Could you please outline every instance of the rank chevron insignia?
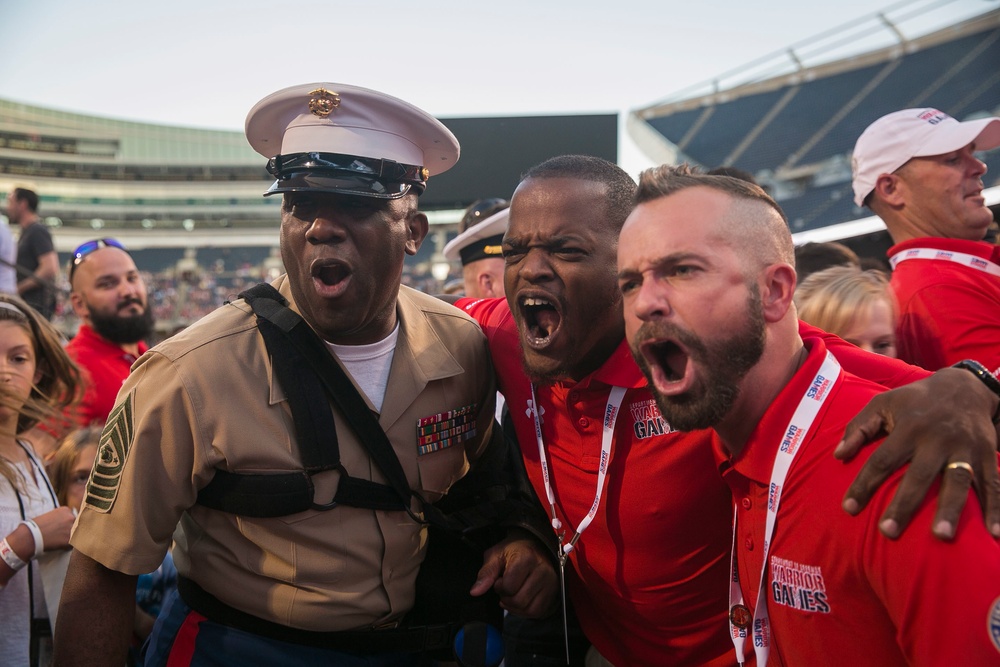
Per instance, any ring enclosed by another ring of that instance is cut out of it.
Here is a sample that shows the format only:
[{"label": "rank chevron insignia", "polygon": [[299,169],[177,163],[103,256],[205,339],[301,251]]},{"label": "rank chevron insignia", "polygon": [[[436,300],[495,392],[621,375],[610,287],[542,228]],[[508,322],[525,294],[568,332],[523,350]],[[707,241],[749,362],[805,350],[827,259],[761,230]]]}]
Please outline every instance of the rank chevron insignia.
[{"label": "rank chevron insignia", "polygon": [[132,397],[130,393],[110,414],[101,438],[94,469],[87,486],[86,504],[99,512],[106,513],[110,511],[116,498],[123,468],[133,437],[133,420]]}]

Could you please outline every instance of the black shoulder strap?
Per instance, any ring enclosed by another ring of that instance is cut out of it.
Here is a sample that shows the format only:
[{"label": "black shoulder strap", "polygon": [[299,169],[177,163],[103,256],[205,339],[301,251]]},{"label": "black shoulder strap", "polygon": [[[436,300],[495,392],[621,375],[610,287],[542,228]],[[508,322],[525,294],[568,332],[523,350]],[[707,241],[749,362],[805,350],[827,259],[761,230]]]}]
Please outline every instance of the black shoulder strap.
[{"label": "black shoulder strap", "polygon": [[[351,477],[340,463],[336,425],[319,374],[319,367],[304,354],[301,348],[303,338],[316,340],[319,352],[343,375],[342,371],[302,319],[285,305],[283,297],[270,285],[261,284],[241,294],[258,316],[258,328],[263,338],[279,383],[287,395],[304,470],[290,473],[264,474],[235,473],[218,469],[211,482],[199,492],[198,503],[209,508],[245,516],[262,517],[285,516],[310,509],[327,510],[340,504],[389,511],[409,510],[409,496],[402,497],[399,491],[405,487],[405,475],[393,453],[393,458],[403,479],[403,487],[391,487],[367,480]],[[320,504],[315,501],[311,474],[338,468],[341,474],[336,494],[330,503]],[[362,405],[363,413],[371,414],[351,383],[344,375],[347,386]]]},{"label": "black shoulder strap", "polygon": [[[279,380],[288,397],[305,471],[277,474],[246,474],[217,470],[214,479],[199,493],[198,503],[212,508],[246,516],[267,517],[283,516],[310,509],[331,509],[339,504],[390,511],[410,511],[411,498],[419,499],[427,522],[460,533],[496,520],[503,508],[507,487],[491,478],[497,474],[494,470],[488,475],[490,482],[471,474],[455,486],[473,486],[464,493],[450,494],[444,509],[427,502],[410,488],[401,464],[386,435],[358,391],[315,333],[271,285],[261,284],[240,294],[258,316],[258,325]],[[375,463],[389,481],[389,485],[352,477],[340,463],[335,424],[328,400],[335,403]],[[313,499],[312,473],[338,468],[341,475],[333,502],[318,505]],[[493,466],[485,460],[473,468],[488,470]],[[453,497],[469,497],[461,504],[450,503]],[[499,429],[494,429],[494,439],[500,438]]]},{"label": "black shoulder strap", "polygon": [[[386,477],[405,507],[409,507],[412,492],[407,481],[402,467],[386,435],[363,399],[346,374],[333,358],[322,342],[300,316],[286,306],[284,300],[271,285],[261,284],[243,294],[261,320],[262,334],[265,324],[271,324],[281,332],[291,346],[274,346],[293,349],[312,371],[302,375],[317,376],[331,398],[338,406],[357,436],[376,464]],[[326,412],[332,424],[332,416],[327,405]],[[293,383],[298,376],[293,376],[289,381]]]},{"label": "black shoulder strap", "polygon": [[[276,300],[283,297],[268,284],[262,284],[241,295],[250,304],[258,318],[258,327],[264,339],[278,381],[287,396],[290,404],[303,466],[307,472],[316,472],[336,468],[340,462],[338,437],[333,417],[321,385],[312,367],[295,346],[278,344],[287,331],[297,325],[295,313]],[[254,296],[253,291],[265,292],[259,287],[269,289],[273,294]]]}]

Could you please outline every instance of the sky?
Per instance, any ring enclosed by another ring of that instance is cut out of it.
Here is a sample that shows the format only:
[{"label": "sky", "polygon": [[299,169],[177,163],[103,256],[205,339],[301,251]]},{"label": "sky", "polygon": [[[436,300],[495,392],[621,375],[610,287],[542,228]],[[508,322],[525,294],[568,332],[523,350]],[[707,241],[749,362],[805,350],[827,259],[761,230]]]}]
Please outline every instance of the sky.
[{"label": "sky", "polygon": [[107,0],[0,0],[0,98],[93,115],[174,125],[240,130],[248,110],[262,97],[286,86],[323,81],[360,85],[400,97],[439,117],[621,112],[645,106],[762,57],[798,44],[807,51],[815,35],[889,7],[891,17],[922,7],[945,5],[927,16],[960,18],[999,7],[999,0],[919,0],[910,3],[884,0],[774,0],[767,2],[648,0],[507,0],[495,3],[449,0],[357,2],[298,0],[291,2],[248,0],[169,0],[162,2]]}]

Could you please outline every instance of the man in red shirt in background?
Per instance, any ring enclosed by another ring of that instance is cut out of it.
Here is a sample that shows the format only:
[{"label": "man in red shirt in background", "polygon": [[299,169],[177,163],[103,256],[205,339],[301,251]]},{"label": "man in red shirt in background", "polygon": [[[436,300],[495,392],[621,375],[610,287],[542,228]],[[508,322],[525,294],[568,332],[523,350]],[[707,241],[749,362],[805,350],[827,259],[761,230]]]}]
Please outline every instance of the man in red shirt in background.
[{"label": "man in red shirt in background", "polygon": [[[564,155],[531,168],[514,193],[504,244],[506,299],[460,300],[456,303],[479,321],[488,338],[501,392],[506,398],[528,474],[539,498],[552,509],[568,549],[567,588],[583,630],[599,654],[588,657],[588,666],[729,665],[733,662],[727,624],[731,497],[714,464],[708,431],[680,435],[663,419],[626,342],[621,296],[617,286],[616,259],[618,233],[631,208],[636,183],[616,165],[593,157]],[[939,396],[966,394],[961,401],[974,400],[977,406],[926,414],[917,429],[927,438],[945,434],[960,421],[995,411],[998,400],[969,373],[954,370],[933,379],[944,388],[932,392]],[[842,351],[843,365],[891,387],[923,377],[928,373],[888,358],[865,353],[831,336],[828,345]],[[926,478],[940,470],[947,458],[928,456],[922,471]],[[940,511],[935,525],[956,521],[959,512],[953,506]],[[892,508],[891,520],[902,524],[913,508]],[[969,479],[944,479],[966,497]],[[996,442],[986,416],[986,449]],[[987,456],[965,456],[980,468]],[[973,437],[953,440],[966,447]],[[852,497],[866,500],[864,492],[852,491]],[[982,423],[970,428],[983,437]],[[802,324],[812,336],[823,333]],[[941,401],[921,406],[937,410]]]},{"label": "man in red shirt in background", "polygon": [[114,239],[97,239],[81,244],[74,252],[69,271],[71,289],[70,302],[81,323],[76,335],[67,346],[67,352],[82,368],[87,380],[85,394],[81,402],[68,417],[75,427],[104,422],[114,405],[116,397],[135,360],[147,350],[146,340],[153,331],[154,319],[148,304],[146,286],[132,258],[123,245]]},{"label": "man in red shirt in background", "polygon": [[859,137],[853,155],[855,203],[869,206],[885,223],[895,244],[888,252],[893,269],[891,284],[900,305],[897,332],[899,358],[932,371],[971,358],[995,377],[1000,376],[1000,248],[983,240],[994,218],[983,197],[983,177],[988,169],[973,153],[1000,147],[1000,117],[961,122],[934,108],[898,110],[875,121]]}]

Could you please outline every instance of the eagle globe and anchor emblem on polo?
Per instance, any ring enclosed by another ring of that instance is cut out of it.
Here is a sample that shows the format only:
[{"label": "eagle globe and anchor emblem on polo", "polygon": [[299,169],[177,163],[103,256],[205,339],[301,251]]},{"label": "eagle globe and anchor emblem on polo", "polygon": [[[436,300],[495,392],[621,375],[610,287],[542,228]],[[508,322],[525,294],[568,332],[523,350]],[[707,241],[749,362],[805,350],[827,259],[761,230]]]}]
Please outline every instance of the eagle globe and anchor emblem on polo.
[{"label": "eagle globe and anchor emblem on polo", "polygon": [[339,107],[341,100],[340,96],[335,92],[330,91],[324,88],[318,88],[309,92],[310,98],[308,105],[310,112],[314,115],[321,118],[327,118],[335,109]]}]

